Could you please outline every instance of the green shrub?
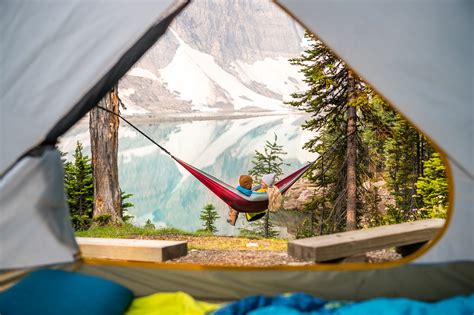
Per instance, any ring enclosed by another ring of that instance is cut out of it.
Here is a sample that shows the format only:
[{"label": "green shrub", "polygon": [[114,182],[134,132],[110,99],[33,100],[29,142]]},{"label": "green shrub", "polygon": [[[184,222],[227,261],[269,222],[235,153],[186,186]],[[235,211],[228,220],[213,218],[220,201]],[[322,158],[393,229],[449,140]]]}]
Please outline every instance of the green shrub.
[{"label": "green shrub", "polygon": [[155,226],[149,218],[145,223],[144,228],[147,229],[153,229],[153,231],[156,227]]},{"label": "green shrub", "polygon": [[110,214],[104,214],[102,215],[97,216],[92,220],[99,226],[105,226],[110,224],[111,223],[112,215]]},{"label": "green shrub", "polygon": [[212,204],[207,204],[203,209],[200,214],[200,218],[203,224],[203,229],[199,230],[202,232],[203,231],[211,233],[213,233],[217,232],[217,228],[215,226],[215,221],[220,217]]},{"label": "green shrub", "polygon": [[424,207],[420,210],[420,214],[421,218],[446,218],[448,206],[448,185],[445,167],[440,157],[439,153],[434,153],[429,160],[424,163],[424,176],[419,178],[416,184],[417,192],[418,196],[422,199]]}]

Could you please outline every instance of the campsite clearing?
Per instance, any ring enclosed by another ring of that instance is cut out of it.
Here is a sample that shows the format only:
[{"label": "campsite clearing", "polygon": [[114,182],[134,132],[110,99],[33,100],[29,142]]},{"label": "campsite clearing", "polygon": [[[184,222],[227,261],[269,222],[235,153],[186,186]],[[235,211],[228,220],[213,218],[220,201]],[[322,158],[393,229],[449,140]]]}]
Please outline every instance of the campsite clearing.
[{"label": "campsite clearing", "polygon": [[[313,265],[316,263],[302,261],[288,255],[286,251],[250,250],[198,250],[194,249],[189,251],[187,256],[168,261],[166,262],[171,264],[176,263],[189,263],[207,265],[243,266],[252,266],[265,267],[282,265],[295,266],[300,266]],[[393,250],[380,250],[366,253],[366,262],[373,263],[398,260],[402,257]]]},{"label": "campsite clearing", "polygon": [[[221,236],[210,235],[186,232],[173,229],[152,229],[134,228],[126,225],[119,228],[115,227],[97,227],[88,231],[76,232],[76,236],[89,237],[122,238],[148,240],[181,241],[187,241],[188,252],[186,256],[166,261],[170,264],[185,263],[208,265],[245,266],[253,266],[264,267],[282,265],[311,265],[315,263],[311,262],[306,262],[287,255],[287,240],[283,239],[273,239]],[[373,251],[366,254],[367,262],[371,263],[397,260],[402,257],[392,249]]]},{"label": "campsite clearing", "polygon": [[136,227],[130,224],[125,224],[120,227],[109,226],[101,227],[94,227],[86,231],[75,232],[77,237],[121,238],[136,239],[161,240],[178,241],[188,241],[188,250],[196,249],[199,250],[225,250],[274,251],[282,251],[286,252],[287,248],[287,240],[283,239],[271,239],[225,236],[218,236],[206,233],[193,233],[170,228],[160,229],[149,229],[140,227]]}]

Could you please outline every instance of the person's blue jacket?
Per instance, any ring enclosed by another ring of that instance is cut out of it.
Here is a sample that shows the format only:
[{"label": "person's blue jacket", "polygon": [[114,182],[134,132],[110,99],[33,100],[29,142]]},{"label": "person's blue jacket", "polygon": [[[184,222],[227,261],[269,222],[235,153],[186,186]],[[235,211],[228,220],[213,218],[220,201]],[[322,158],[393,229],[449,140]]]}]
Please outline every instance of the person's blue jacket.
[{"label": "person's blue jacket", "polygon": [[258,191],[261,187],[262,186],[258,185],[254,187],[250,190],[243,187],[239,185],[239,186],[236,187],[237,190],[247,196],[251,196],[253,194],[258,194],[267,193],[265,192],[256,192],[257,189]]},{"label": "person's blue jacket", "polygon": [[245,195],[250,196],[252,194],[252,190],[248,189],[245,188],[239,185],[236,189],[240,192],[244,194]]}]

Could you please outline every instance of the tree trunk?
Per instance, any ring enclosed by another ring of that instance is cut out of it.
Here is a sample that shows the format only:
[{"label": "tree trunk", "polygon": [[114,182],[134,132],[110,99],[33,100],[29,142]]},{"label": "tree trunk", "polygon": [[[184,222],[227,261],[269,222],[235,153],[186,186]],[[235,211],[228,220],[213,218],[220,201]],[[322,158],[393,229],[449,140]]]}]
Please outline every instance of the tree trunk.
[{"label": "tree trunk", "polygon": [[269,219],[269,211],[267,210],[264,220],[265,220],[264,223],[264,233],[266,238],[268,238],[270,235],[270,228],[269,224],[270,226]]},{"label": "tree trunk", "polygon": [[325,178],[324,173],[325,175],[324,164],[324,155],[321,155],[321,180],[323,184],[322,187],[322,199],[320,217],[319,227],[317,235],[323,235],[323,231],[325,215],[326,193],[325,195],[326,189]]},{"label": "tree trunk", "polygon": [[[357,145],[356,141],[357,123],[357,117],[356,108],[353,106],[348,106],[347,112],[348,116],[347,121],[347,148],[346,154],[347,168],[346,191],[347,195],[346,206],[346,231],[355,230],[357,225],[356,216],[357,185],[356,166],[357,168]],[[355,80],[350,72],[349,77],[348,95],[349,93],[349,104],[355,96]]]},{"label": "tree trunk", "polygon": [[419,176],[423,177],[424,175],[424,167],[425,155],[425,151],[424,149],[425,143],[424,139],[422,135],[420,135],[420,171]]},{"label": "tree trunk", "polygon": [[[121,197],[118,178],[117,153],[118,155],[118,133],[119,121],[118,117],[99,108],[95,107],[90,112],[90,126],[91,148],[93,171],[94,197],[93,218],[100,216],[110,214],[110,223],[115,224],[122,224]],[[116,85],[99,103],[99,105],[116,113],[119,113],[119,101],[117,87]]]},{"label": "tree trunk", "polygon": [[421,148],[422,146],[422,141],[420,135],[417,135],[416,150],[417,148],[416,155],[416,166],[417,166],[416,170],[416,174],[417,178],[420,177],[421,173],[421,164],[422,158],[421,154],[422,150]]}]

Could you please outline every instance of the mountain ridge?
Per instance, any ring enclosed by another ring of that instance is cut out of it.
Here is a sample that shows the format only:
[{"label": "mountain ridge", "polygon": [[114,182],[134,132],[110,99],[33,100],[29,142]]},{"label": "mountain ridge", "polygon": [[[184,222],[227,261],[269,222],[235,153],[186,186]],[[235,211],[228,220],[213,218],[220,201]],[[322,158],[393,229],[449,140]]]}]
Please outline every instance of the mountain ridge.
[{"label": "mountain ridge", "polygon": [[165,34],[130,70],[119,83],[119,94],[126,108],[124,115],[154,115],[176,113],[226,113],[263,111],[272,112],[287,112],[292,110],[283,102],[290,99],[290,94],[304,88],[303,78],[297,67],[290,65],[288,59],[298,56],[302,52],[303,29],[274,4],[268,1],[230,1],[200,0],[192,3],[174,20]]}]

